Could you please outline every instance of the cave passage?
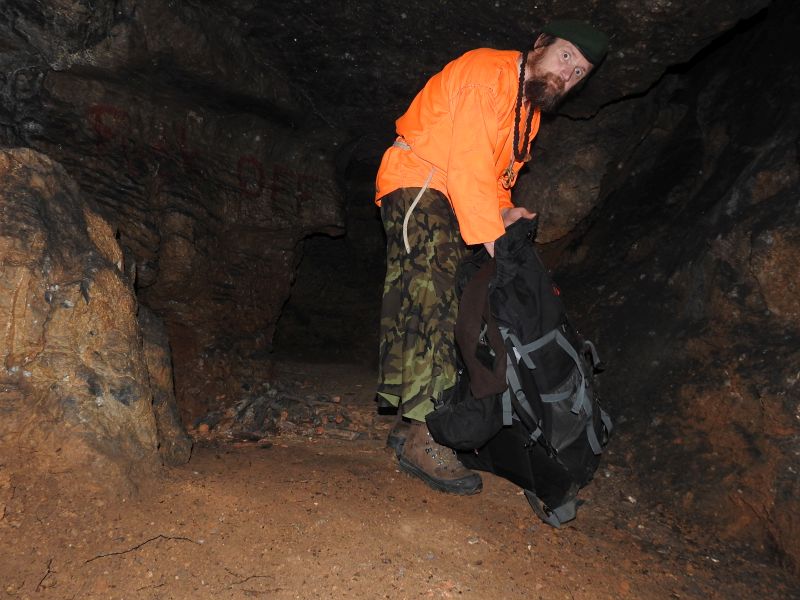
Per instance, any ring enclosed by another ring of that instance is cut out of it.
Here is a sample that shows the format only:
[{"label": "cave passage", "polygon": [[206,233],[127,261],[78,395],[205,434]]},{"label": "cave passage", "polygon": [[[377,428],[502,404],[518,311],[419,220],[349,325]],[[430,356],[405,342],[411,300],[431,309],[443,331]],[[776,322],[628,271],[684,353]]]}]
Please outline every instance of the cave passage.
[{"label": "cave passage", "polygon": [[[335,3],[235,1],[221,5],[151,0],[44,2],[1,0],[0,5],[0,392],[0,546],[0,592],[18,598],[573,598],[800,598],[800,465],[800,77],[794,65],[800,9],[788,0],[632,2],[611,6],[543,0],[535,7],[479,2],[413,2],[391,7],[352,0]],[[514,191],[514,202],[540,214],[537,249],[561,293],[573,325],[596,345],[604,366],[593,385],[616,427],[592,481],[579,492],[578,518],[559,530],[541,523],[516,485],[487,472],[482,493],[464,498],[438,493],[400,471],[385,438],[398,417],[378,408],[375,395],[386,242],[375,198],[375,175],[399,117],[424,83],[450,60],[473,48],[523,49],[550,15],[590,20],[612,34],[608,58],[576,95],[546,117]]]}]

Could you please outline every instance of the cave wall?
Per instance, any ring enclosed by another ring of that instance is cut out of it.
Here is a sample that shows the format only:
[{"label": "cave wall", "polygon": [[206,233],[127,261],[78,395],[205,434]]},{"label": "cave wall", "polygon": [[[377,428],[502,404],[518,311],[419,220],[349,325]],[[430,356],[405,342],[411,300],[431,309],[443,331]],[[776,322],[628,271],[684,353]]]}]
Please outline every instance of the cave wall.
[{"label": "cave wall", "polygon": [[[286,77],[262,61],[258,63],[245,43],[247,26],[233,14],[192,4],[142,1],[109,3],[73,2],[52,4],[5,2],[0,10],[7,22],[0,32],[1,60],[7,68],[2,84],[2,144],[32,147],[61,162],[77,182],[93,208],[117,230],[140,300],[164,319],[172,348],[179,400],[188,402],[197,395],[212,397],[236,382],[231,357],[257,355],[269,350],[276,324],[294,278],[302,238],[315,232],[339,233],[344,225],[332,151],[341,134],[315,117],[308,103],[298,101]],[[192,388],[197,381],[218,387],[217,392]]]},{"label": "cave wall", "polygon": [[[105,234],[117,273],[110,280],[121,290],[132,283],[139,302],[156,314],[116,325],[131,345],[139,334],[151,355],[132,358],[140,403],[169,401],[170,378],[175,378],[179,402],[216,402],[237,384],[236,357],[265,358],[308,235],[351,231],[339,255],[329,254],[318,236],[312,242],[327,277],[310,270],[307,299],[327,290],[340,259],[371,267],[342,279],[360,297],[361,275],[380,263],[381,237],[370,195],[377,161],[392,137],[392,124],[427,78],[461,52],[477,46],[522,47],[549,15],[589,18],[611,33],[611,51],[600,71],[541,130],[530,166],[517,184],[516,201],[542,213],[541,242],[550,242],[578,320],[604,351],[610,368],[601,381],[610,408],[621,420],[617,444],[631,448],[631,461],[655,499],[709,522],[709,529],[757,545],[773,544],[791,565],[799,561],[796,499],[798,331],[797,130],[797,77],[789,60],[798,17],[787,1],[584,2],[523,4],[426,2],[387,6],[368,3],[277,3],[235,0],[221,7],[201,2],[144,0],[35,2],[7,0],[0,5],[0,147],[31,147],[58,161],[77,183],[89,214],[108,224]],[[123,455],[152,455],[159,443],[156,416],[141,412],[142,431],[119,437]],[[3,398],[15,398],[21,381],[18,368]],[[322,315],[346,326],[346,301],[341,312]],[[67,300],[83,310],[80,284]],[[136,302],[126,295],[122,311],[130,317]],[[24,320],[33,344],[39,337],[32,320]],[[167,336],[149,330],[162,317]],[[181,457],[188,449],[180,444],[169,451]],[[337,341],[335,329],[321,342]],[[167,345],[175,360],[171,375]]]},{"label": "cave wall", "polygon": [[600,380],[608,404],[622,421],[615,445],[626,453],[630,465],[638,471],[645,494],[654,502],[679,511],[687,522],[704,525],[710,534],[743,541],[746,547],[773,550],[796,572],[800,563],[800,487],[796,463],[800,452],[800,299],[800,169],[798,157],[800,137],[800,79],[789,63],[800,25],[798,11],[785,1],[707,51],[690,70],[670,72],[652,92],[653,121],[628,158],[603,183],[603,202],[582,225],[585,234],[549,251],[561,253],[561,275],[582,322],[604,353],[608,368]]},{"label": "cave wall", "polygon": [[[518,201],[548,214],[541,231],[548,240],[563,236],[596,205],[601,175],[617,160],[629,110],[599,110],[621,98],[645,94],[669,64],[685,61],[734,24],[766,6],[767,0],[740,2],[626,2],[601,7],[590,1],[562,5],[546,0],[535,7],[480,3],[425,3],[388,7],[359,2],[307,4],[235,0],[223,6],[184,1],[132,0],[35,3],[7,0],[0,7],[0,145],[34,147],[61,162],[78,182],[90,203],[118,231],[141,299],[165,320],[174,354],[179,400],[217,397],[236,384],[234,356],[263,358],[272,347],[275,327],[294,280],[304,237],[319,232],[341,234],[344,228],[341,177],[355,162],[371,169],[392,137],[392,123],[426,79],[459,53],[476,46],[524,47],[547,18],[559,16],[589,18],[611,33],[611,51],[605,65],[566,108],[565,116],[541,135],[542,158],[553,168],[535,170],[519,182]],[[347,251],[379,248],[378,244],[354,242]],[[197,388],[194,384],[222,382],[217,390]]]}]

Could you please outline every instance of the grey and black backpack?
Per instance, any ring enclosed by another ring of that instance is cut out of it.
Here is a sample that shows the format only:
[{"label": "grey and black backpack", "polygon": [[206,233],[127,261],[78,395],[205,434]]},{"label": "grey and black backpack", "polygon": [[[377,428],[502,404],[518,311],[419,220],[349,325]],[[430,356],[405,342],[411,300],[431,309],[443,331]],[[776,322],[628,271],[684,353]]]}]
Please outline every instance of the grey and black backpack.
[{"label": "grey and black backpack", "polygon": [[462,264],[458,276],[460,299],[456,335],[459,352],[458,383],[426,419],[434,440],[457,450],[462,463],[469,468],[492,472],[520,485],[537,516],[555,528],[575,517],[577,491],[592,479],[612,428],[611,420],[599,404],[592,386],[592,377],[599,368],[599,359],[593,344],[581,336],[568,320],[560,292],[548,275],[534,247],[537,221],[520,219],[496,241],[494,260],[482,249]]}]

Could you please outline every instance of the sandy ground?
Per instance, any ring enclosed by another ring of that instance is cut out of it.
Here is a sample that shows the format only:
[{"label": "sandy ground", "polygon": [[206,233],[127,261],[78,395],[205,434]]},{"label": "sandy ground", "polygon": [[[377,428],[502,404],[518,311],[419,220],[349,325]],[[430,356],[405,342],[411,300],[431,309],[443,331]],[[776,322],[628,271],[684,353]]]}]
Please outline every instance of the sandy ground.
[{"label": "sandy ground", "polygon": [[517,487],[493,475],[484,475],[484,492],[471,498],[442,495],[397,470],[394,457],[382,443],[392,418],[373,414],[370,370],[352,367],[293,365],[285,367],[296,374],[310,373],[317,389],[344,394],[350,411],[368,424],[356,440],[320,436],[277,435],[266,443],[226,443],[212,439],[198,441],[189,464],[166,470],[161,478],[142,482],[136,494],[88,493],[79,479],[37,479],[2,488],[4,506],[0,520],[0,597],[69,599],[420,598],[579,599],[644,598],[800,598],[800,586],[777,567],[747,554],[740,548],[715,542],[707,530],[682,524],[668,506],[646,504],[639,496],[641,484],[629,476],[623,452],[612,444],[594,482],[582,491],[577,521],[558,531],[538,522]]}]

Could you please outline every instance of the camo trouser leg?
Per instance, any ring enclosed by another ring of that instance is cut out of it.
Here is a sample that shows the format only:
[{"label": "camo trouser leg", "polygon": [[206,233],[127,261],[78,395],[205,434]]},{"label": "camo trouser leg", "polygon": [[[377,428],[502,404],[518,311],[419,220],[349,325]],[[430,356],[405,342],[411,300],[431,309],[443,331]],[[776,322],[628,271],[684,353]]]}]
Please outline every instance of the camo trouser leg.
[{"label": "camo trouser leg", "polygon": [[455,289],[456,268],[466,249],[461,240],[456,219],[446,197],[438,191],[426,190],[410,217],[407,229],[410,252],[406,251],[403,240],[403,222],[406,212],[418,193],[418,187],[396,190],[382,199],[382,217],[387,239],[387,268],[381,314],[378,394],[396,406],[401,404],[403,415],[421,422],[433,409],[433,399],[440,397],[442,391],[455,385],[455,350],[454,329],[458,306]]}]

